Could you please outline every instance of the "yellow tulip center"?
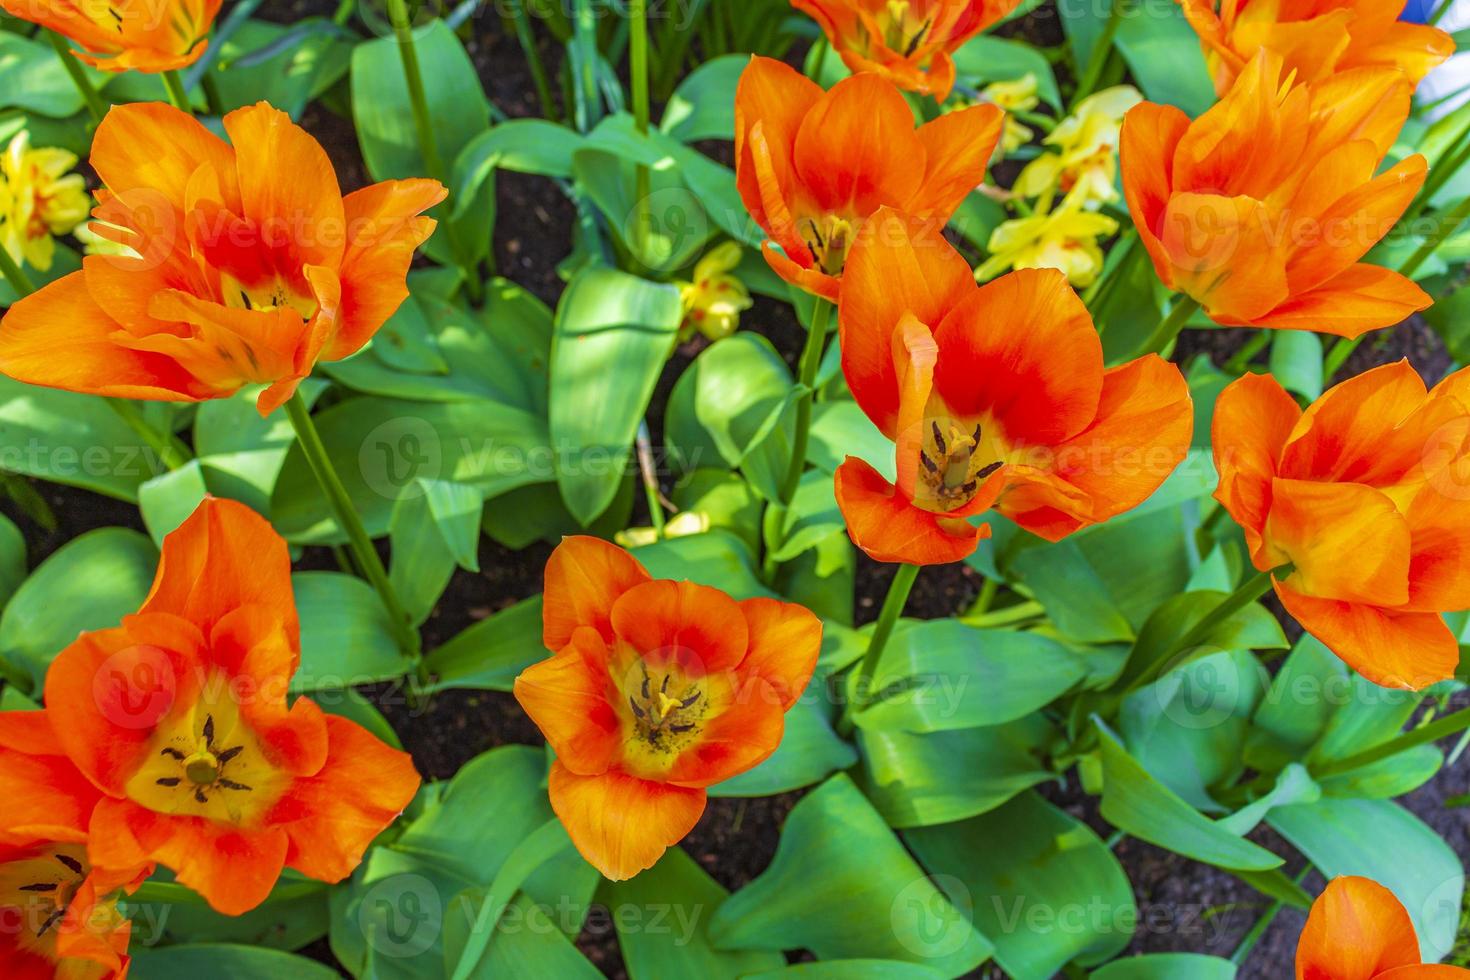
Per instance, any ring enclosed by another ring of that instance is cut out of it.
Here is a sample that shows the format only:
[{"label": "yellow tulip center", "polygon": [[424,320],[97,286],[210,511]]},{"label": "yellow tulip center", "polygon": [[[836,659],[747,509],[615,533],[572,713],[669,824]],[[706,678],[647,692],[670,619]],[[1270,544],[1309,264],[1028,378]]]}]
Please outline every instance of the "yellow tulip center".
[{"label": "yellow tulip center", "polygon": [[1003,465],[1003,459],[986,459],[991,454],[982,448],[983,426],[977,423],[972,430],[966,430],[952,420],[930,418],[928,422],[920,454],[920,470],[916,502],[933,511],[948,512],[964,506],[974,498],[984,480]]},{"label": "yellow tulip center", "polygon": [[855,235],[855,227],[853,222],[834,214],[825,214],[818,218],[802,217],[797,223],[798,233],[811,252],[816,267],[826,274],[832,276],[840,276],[844,268],[847,254]]},{"label": "yellow tulip center", "polygon": [[54,962],[56,958],[56,939],[57,929],[87,875],[85,846],[77,843],[41,846],[20,859],[0,866],[0,909],[13,910],[8,918],[19,920],[11,924],[18,927],[17,937],[21,948]]},{"label": "yellow tulip center", "polygon": [[912,4],[906,0],[888,0],[884,13],[880,15],[884,33],[884,43],[890,50],[901,53],[905,57],[910,57],[926,39],[933,26],[933,17],[919,17]]}]

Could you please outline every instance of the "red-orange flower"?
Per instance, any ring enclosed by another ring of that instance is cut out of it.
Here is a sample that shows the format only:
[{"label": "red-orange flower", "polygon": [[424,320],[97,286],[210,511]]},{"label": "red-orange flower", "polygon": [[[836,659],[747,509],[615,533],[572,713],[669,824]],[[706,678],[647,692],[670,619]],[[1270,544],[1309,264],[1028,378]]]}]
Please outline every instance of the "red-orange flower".
[{"label": "red-orange flower", "polygon": [[845,79],[827,91],[780,61],[755,56],[744,71],[737,89],[735,137],[737,184],[748,212],[772,239],[762,249],[772,269],[786,281],[834,302],[848,251],[863,221],[881,206],[892,206],[943,225],[969,192],[983,181],[986,167],[1003,128],[1004,113],[993,105],[980,105],[944,115],[915,129],[913,112],[901,94],[877,74],[861,74]]},{"label": "red-orange flower", "polygon": [[126,869],[153,861],[166,865],[221,913],[240,914],[260,904],[286,866],[330,883],[350,875],[369,843],[409,804],[420,782],[409,759],[349,720],[324,713],[306,697],[287,704],[287,688],[299,664],[299,631],[285,543],[264,520],[239,503],[209,498],[166,541],[154,588],[140,610],[116,628],[85,634],[55,658],[44,689],[56,744],[102,793],[89,822],[88,851],[94,867]]},{"label": "red-orange flower", "polygon": [[1220,481],[1216,497],[1242,527],[1256,569],[1278,571],[1274,587],[1284,606],[1304,627],[1363,676],[1383,686],[1416,689],[1453,677],[1460,658],[1458,644],[1439,612],[1470,608],[1470,407],[1470,370],[1458,372],[1430,391],[1406,361],[1376,368],[1334,387],[1304,412],[1270,375],[1248,375],[1230,385],[1218,398],[1213,421],[1213,445]]},{"label": "red-orange flower", "polygon": [[1332,880],[1313,904],[1299,941],[1296,959],[1296,980],[1464,980],[1470,976],[1470,970],[1451,966],[1424,964],[1414,926],[1406,910],[1389,889],[1363,877],[1340,877]]},{"label": "red-orange flower", "polygon": [[0,7],[13,16],[41,25],[66,37],[81,47],[78,57],[94,67],[109,72],[135,71],[157,73],[182,68],[195,62],[208,46],[206,37],[221,6],[221,0],[0,0]]},{"label": "red-orange flower", "polygon": [[105,184],[94,230],[134,249],[134,256],[90,255],[76,271],[15,304],[0,324],[0,371],[24,382],[76,391],[129,398],[194,401],[227,396],[248,383],[270,382],[257,403],[263,415],[284,403],[318,360],[340,360],[361,348],[407,296],[405,278],[414,249],[431,235],[435,222],[419,214],[444,199],[445,189],[433,180],[386,181],[342,197],[331,163],[317,142],[282,113],[263,103],[228,114],[223,121],[233,147],[176,108],[154,103],[114,107],[96,132],[90,161]]},{"label": "red-orange flower", "polygon": [[1385,67],[1401,69],[1413,85],[1456,51],[1452,37],[1437,28],[1399,21],[1406,3],[1389,0],[1222,0],[1217,12],[1215,0],[1180,0],[1185,16],[1198,34],[1219,95],[1224,96],[1255,55],[1265,48],[1283,57],[1286,69],[1302,82],[1319,82],[1336,73],[1362,67]]},{"label": "red-orange flower", "polygon": [[549,783],[551,805],[582,855],[611,880],[627,879],[647,868],[694,827],[706,806],[706,787],[755,767],[775,750],[783,736],[785,712],[795,703],[812,675],[820,649],[821,622],[801,606],[763,598],[738,602],[718,590],[686,582],[655,580],[627,552],[593,537],[568,537],[553,553],[547,565],[544,599],[544,644],[554,655],[524,671],[515,681],[514,694],[556,752]]},{"label": "red-orange flower", "polygon": [[927,222],[885,209],[870,219],[849,260],[839,307],[843,370],[856,401],[882,432],[896,443],[896,486],[863,460],[849,456],[836,473],[837,498],[853,541],[876,560],[920,564],[950,563],[969,555],[989,530],[968,520],[992,508],[1051,541],[1132,508],[1154,491],[1185,456],[1192,432],[1192,407],[1186,384],[1177,368],[1152,355],[1106,370],[1099,338],[1084,305],[1056,270],[1021,270],[978,287],[964,258]]},{"label": "red-orange flower", "polygon": [[955,68],[951,55],[963,44],[1010,13],[1021,0],[792,0],[792,6],[812,16],[825,32],[833,48],[853,72],[877,72],[902,89],[932,95],[942,103],[955,82]]},{"label": "red-orange flower", "polygon": [[1431,304],[1431,298],[1402,274],[1359,261],[1395,225],[1426,178],[1425,158],[1414,154],[1374,177],[1409,112],[1411,85],[1401,71],[1377,68],[1353,69],[1312,85],[1293,84],[1283,72],[1280,56],[1262,51],[1222,101],[1193,122],[1175,107],[1142,102],[1125,115],[1121,143],[1123,181],[1130,212],[1162,282],[1198,300],[1211,318],[1221,324],[1321,331],[1349,337],[1396,323]]}]

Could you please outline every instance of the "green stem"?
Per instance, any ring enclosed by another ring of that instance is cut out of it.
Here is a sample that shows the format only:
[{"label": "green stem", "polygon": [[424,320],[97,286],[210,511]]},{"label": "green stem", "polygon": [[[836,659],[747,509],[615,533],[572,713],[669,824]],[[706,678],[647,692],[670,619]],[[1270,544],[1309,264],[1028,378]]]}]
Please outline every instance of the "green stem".
[{"label": "green stem", "polygon": [[193,114],[193,106],[178,70],[169,70],[160,74],[171,101],[180,110],[191,115]]},{"label": "green stem", "polygon": [[108,111],[109,105],[101,96],[98,90],[87,76],[83,67],[60,35],[50,30],[44,30],[59,59],[81,95],[95,123],[100,123]]},{"label": "green stem", "polygon": [[[890,585],[863,659],[857,669],[857,673],[850,690],[854,699],[868,700],[867,688],[906,603],[916,579],[920,566],[906,563],[899,565]],[[839,731],[846,736],[854,729],[853,716],[853,705],[849,704],[839,724]]]},{"label": "green stem", "polygon": [[[634,117],[637,131],[645,136],[649,130],[649,88],[647,0],[629,0],[630,36],[630,79]],[[648,229],[648,214],[650,186],[650,169],[641,162],[636,166],[634,250],[640,260],[645,256],[645,239]]]},{"label": "green stem", "polygon": [[1177,297],[1172,308],[1162,319],[1144,346],[1144,353],[1162,353],[1176,340],[1190,316],[1199,309],[1200,305],[1194,298],[1182,294]]},{"label": "green stem", "polygon": [[1419,249],[1400,267],[1399,272],[1406,277],[1412,277],[1422,263],[1429,258],[1448,236],[1454,234],[1470,215],[1470,195],[1463,199],[1444,217],[1440,219],[1433,233],[1429,235]]},{"label": "green stem", "polygon": [[[1285,907],[1286,903],[1279,899],[1274,901],[1241,941],[1229,959],[1237,968],[1242,967],[1252,951],[1277,916]],[[1292,880],[1299,885],[1313,867],[1309,862]]]},{"label": "green stem", "polygon": [[652,524],[659,539],[663,538],[666,523],[651,444],[651,435],[646,419],[640,421],[635,440],[639,468]]},{"label": "green stem", "polygon": [[789,505],[799,486],[805,468],[816,379],[822,361],[832,306],[826,299],[817,298],[807,336],[800,360],[798,381],[805,389],[799,397],[796,406],[795,430],[793,434],[792,453],[780,491],[781,505]]},{"label": "green stem", "polygon": [[1323,381],[1329,383],[1343,365],[1366,337],[1366,333],[1355,338],[1339,338],[1329,351],[1324,360]]},{"label": "green stem", "polygon": [[117,398],[105,398],[107,402],[120,419],[151,447],[159,456],[160,461],[170,470],[175,470],[186,464],[192,458],[192,454],[178,438],[170,433],[161,433],[149,425],[133,403],[125,399]]},{"label": "green stem", "polygon": [[1470,708],[1465,708],[1407,732],[1375,747],[1314,769],[1313,776],[1320,778],[1346,773],[1394,756],[1409,750],[1470,729]]},{"label": "green stem", "polygon": [[223,98],[213,71],[205,71],[200,78],[200,85],[205,97],[209,113],[214,116],[223,116],[225,112]]},{"label": "green stem", "polygon": [[1157,657],[1143,672],[1126,687],[1125,694],[1147,685],[1157,678],[1164,669],[1172,665],[1178,654],[1200,645],[1218,626],[1261,597],[1272,587],[1272,574],[1281,570],[1258,572],[1243,583],[1217,606],[1203,617],[1162,655]]},{"label": "green stem", "polygon": [[388,613],[393,633],[401,651],[418,665],[421,657],[421,642],[391,583],[381,560],[341,480],[317,431],[305,401],[298,392],[286,404],[287,414],[308,463],[336,515],[340,527],[346,533],[356,562],[379,594]]},{"label": "green stem", "polygon": [[1225,370],[1230,373],[1241,374],[1245,373],[1254,357],[1270,342],[1271,334],[1266,330],[1258,330],[1226,363]]},{"label": "green stem", "polygon": [[552,122],[560,122],[560,116],[555,102],[552,96],[547,72],[537,45],[532,25],[525,9],[525,0],[511,0],[511,14],[518,41],[526,58],[543,110],[543,116]]},{"label": "green stem", "polygon": [[1448,11],[1454,5],[1454,0],[1442,0],[1426,23],[1430,26],[1437,26]]},{"label": "green stem", "polygon": [[[405,0],[388,0],[387,5],[399,50],[414,121],[418,145],[429,175],[445,186],[449,194],[442,208],[446,216],[454,214],[454,197],[449,175],[438,147],[420,67],[412,25]],[[473,304],[478,305],[484,300],[484,288],[476,264],[466,259],[453,222],[445,219],[445,232],[461,267],[466,290]]]},{"label": "green stem", "polygon": [[1038,617],[1044,614],[1045,610],[1041,603],[1033,601],[1026,601],[995,610],[960,617],[965,624],[977,628],[991,628],[1014,624]]},{"label": "green stem", "polygon": [[337,8],[333,15],[332,19],[333,23],[339,26],[346,26],[351,19],[356,10],[357,3],[356,0],[340,0]]},{"label": "green stem", "polygon": [[25,271],[10,255],[4,247],[0,245],[0,273],[15,292],[18,299],[25,297],[36,291],[36,286]]},{"label": "green stem", "polygon": [[1111,0],[1109,18],[1102,33],[1097,38],[1090,52],[1086,67],[1073,96],[1072,107],[1074,111],[1078,102],[1092,93],[1100,80],[1121,21],[1120,13],[1123,0]]}]

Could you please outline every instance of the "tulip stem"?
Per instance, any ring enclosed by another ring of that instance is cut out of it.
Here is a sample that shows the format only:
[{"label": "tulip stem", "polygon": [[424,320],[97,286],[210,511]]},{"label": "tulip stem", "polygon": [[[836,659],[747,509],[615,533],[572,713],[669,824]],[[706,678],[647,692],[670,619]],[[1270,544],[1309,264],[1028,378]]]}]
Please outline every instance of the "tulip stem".
[{"label": "tulip stem", "polygon": [[650,430],[646,419],[640,420],[635,439],[638,464],[653,527],[657,538],[663,539],[666,523],[661,492],[658,481],[655,461],[653,456]]},{"label": "tulip stem", "polygon": [[1203,643],[1217,627],[1257,600],[1271,588],[1273,573],[1285,573],[1282,568],[1256,573],[1205,615],[1162,655],[1156,657],[1125,690],[1125,694],[1145,686],[1158,678],[1168,668],[1179,666],[1175,661],[1177,655]]},{"label": "tulip stem", "polygon": [[1313,767],[1313,775],[1319,779],[1349,772],[1394,756],[1409,750],[1470,729],[1470,708],[1465,708],[1407,732],[1377,746],[1320,767]]},{"label": "tulip stem", "polygon": [[193,115],[193,105],[179,72],[175,70],[169,70],[160,74],[171,101],[175,107],[186,113]]},{"label": "tulip stem", "polygon": [[[920,565],[903,563],[899,565],[889,587],[877,621],[872,632],[867,649],[850,688],[853,700],[867,702],[868,698],[867,686],[871,683],[876,668],[906,604],[919,571]],[[854,727],[853,716],[853,705],[849,704],[839,724],[839,731],[844,735],[850,735]]]},{"label": "tulip stem", "polygon": [[[647,0],[629,0],[630,35],[629,43],[630,79],[635,124],[640,135],[648,134],[650,113],[649,98]],[[635,178],[634,252],[639,261],[644,261],[646,237],[649,230],[649,213],[650,173],[647,165],[641,162],[636,165]]]},{"label": "tulip stem", "polygon": [[518,41],[526,58],[542,107],[544,117],[553,122],[561,122],[560,114],[551,92],[548,74],[537,44],[532,25],[525,8],[525,0],[510,0],[511,14]]},{"label": "tulip stem", "polygon": [[1180,294],[1176,299],[1174,304],[1169,311],[1162,319],[1144,346],[1143,352],[1163,354],[1179,336],[1188,320],[1200,307],[1200,303],[1191,297]]},{"label": "tulip stem", "polygon": [[381,560],[346,489],[336,471],[311,417],[309,409],[298,391],[286,404],[287,414],[308,463],[336,515],[340,527],[347,534],[351,550],[357,564],[381,597],[389,617],[393,633],[401,651],[418,665],[421,657],[421,640],[393,587]]},{"label": "tulip stem", "polygon": [[168,470],[175,470],[185,465],[192,457],[192,453],[174,434],[160,432],[151,427],[132,403],[125,399],[109,397],[105,399],[118,417],[153,449],[159,455],[159,459]]},{"label": "tulip stem", "polygon": [[445,186],[447,194],[443,207],[445,231],[451,248],[462,270],[465,288],[473,305],[479,306],[484,298],[484,286],[475,263],[466,258],[453,221],[455,196],[449,175],[438,147],[418,58],[413,30],[405,0],[387,0],[388,13],[398,45],[420,153],[430,176]]},{"label": "tulip stem", "polygon": [[18,299],[24,298],[34,292],[37,287],[24,270],[10,255],[4,247],[0,245],[0,272],[16,294]]},{"label": "tulip stem", "polygon": [[108,110],[108,105],[102,98],[98,90],[87,76],[84,68],[72,52],[61,35],[49,30],[43,30],[76,88],[82,96],[94,123],[100,123]]}]

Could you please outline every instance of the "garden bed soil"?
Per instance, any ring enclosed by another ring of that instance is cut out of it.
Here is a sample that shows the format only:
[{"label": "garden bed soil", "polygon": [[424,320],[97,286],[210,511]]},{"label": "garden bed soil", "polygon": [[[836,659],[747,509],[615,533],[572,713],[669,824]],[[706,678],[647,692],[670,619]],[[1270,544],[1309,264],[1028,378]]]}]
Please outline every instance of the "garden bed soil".
[{"label": "garden bed soil", "polygon": [[[1136,891],[1141,925],[1129,952],[1191,951],[1229,956],[1269,902],[1227,873],[1127,837],[1115,849]],[[448,779],[478,754],[504,744],[543,744],[538,731],[508,693],[448,690],[411,709],[393,684],[363,690],[380,706],[426,779]],[[555,267],[568,254],[574,209],[552,181],[514,173],[497,177],[496,269],[553,306],[564,287]],[[714,799],[683,847],[723,886],[734,891],[761,873],[774,855],[785,818],[802,793],[757,799]],[[542,568],[551,548],[544,544],[513,552],[484,539],[477,574],[458,571],[423,631],[430,650],[473,623],[540,591]],[[135,506],[77,489],[35,482],[57,517],[58,528],[47,532],[5,500],[0,510],[17,522],[26,535],[33,566],[66,542],[92,528],[115,525],[144,530]],[[493,16],[478,16],[467,46],[493,102],[510,116],[540,114],[520,46]],[[1340,378],[1406,355],[1432,384],[1451,363],[1434,332],[1417,318],[1358,348]],[[923,570],[905,612],[910,618],[931,619],[956,615],[971,606],[981,584],[978,574],[962,563]],[[1458,854],[1470,854],[1470,826],[1461,810],[1445,808],[1445,799],[1467,792],[1465,768],[1449,768],[1401,802],[1440,832]],[[346,192],[369,183],[351,122],[313,103],[301,122],[324,144]],[[1277,917],[1240,973],[1242,980],[1289,978],[1303,915],[1289,910]],[[805,334],[789,307],[760,297],[741,327],[764,334],[794,369]],[[859,556],[854,614],[858,625],[874,620],[894,570]],[[1174,357],[1181,363],[1202,352],[1222,364],[1244,343],[1249,331],[1224,329],[1186,332]],[[577,944],[608,977],[626,977],[613,930],[589,926]],[[1070,783],[1042,787],[1041,793],[1106,835],[1111,831],[1096,813],[1096,802]],[[679,349],[660,380],[650,420],[657,441],[666,395],[703,344],[697,341]],[[261,14],[287,23],[312,14],[331,16],[336,0],[299,0],[268,6]],[[1000,32],[1052,44],[1060,39],[1055,17],[1035,17],[1008,25]],[[555,78],[561,52],[542,33],[542,54]],[[328,554],[308,549],[303,565],[329,568]],[[325,941],[302,952],[335,965]],[[1266,831],[1252,836],[1286,854],[1292,849]],[[995,966],[986,966],[976,977],[1003,977]],[[635,524],[647,517],[640,495]]]}]

